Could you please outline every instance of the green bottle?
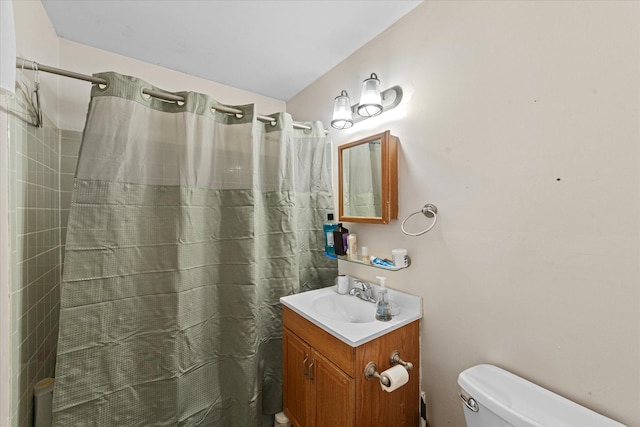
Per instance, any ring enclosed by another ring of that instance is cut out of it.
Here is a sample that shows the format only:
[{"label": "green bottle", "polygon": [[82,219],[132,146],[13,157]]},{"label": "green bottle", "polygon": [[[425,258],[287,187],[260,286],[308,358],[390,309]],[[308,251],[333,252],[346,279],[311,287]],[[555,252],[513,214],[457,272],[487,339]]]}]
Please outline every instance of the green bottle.
[{"label": "green bottle", "polygon": [[323,224],[323,228],[325,241],[325,251],[327,254],[335,256],[336,255],[335,250],[334,237],[333,232],[338,226],[338,224],[334,222],[334,216],[331,212],[327,216],[327,222]]}]

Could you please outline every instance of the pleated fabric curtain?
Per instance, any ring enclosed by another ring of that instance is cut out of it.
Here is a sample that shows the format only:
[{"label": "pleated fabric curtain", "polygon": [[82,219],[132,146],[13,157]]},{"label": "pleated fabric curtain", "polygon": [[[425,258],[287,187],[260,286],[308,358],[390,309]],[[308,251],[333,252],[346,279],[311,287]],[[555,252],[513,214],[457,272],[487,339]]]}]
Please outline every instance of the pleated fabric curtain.
[{"label": "pleated fabric curtain", "polygon": [[322,222],[332,208],[329,147],[321,123],[313,123],[311,131],[293,130],[291,117],[284,113],[273,114],[274,123],[257,122],[254,105],[236,106],[243,114],[231,115],[210,110],[216,101],[201,93],[179,92],[185,103],[168,103],[142,94],[143,88],[159,90],[141,80],[113,73],[100,73],[110,84],[93,88],[72,197],[66,244],[53,409],[54,426],[259,426],[261,415],[281,411],[281,296],[332,284],[337,265],[323,256]]},{"label": "pleated fabric curtain", "polygon": [[342,151],[343,159],[343,209],[347,216],[382,217],[382,196],[381,143],[374,141],[368,143],[354,146]]}]

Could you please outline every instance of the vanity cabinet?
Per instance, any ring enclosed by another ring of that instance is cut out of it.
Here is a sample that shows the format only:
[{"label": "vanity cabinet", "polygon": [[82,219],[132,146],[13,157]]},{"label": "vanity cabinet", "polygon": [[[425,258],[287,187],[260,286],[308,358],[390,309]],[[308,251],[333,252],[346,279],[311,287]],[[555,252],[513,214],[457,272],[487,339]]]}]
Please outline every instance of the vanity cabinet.
[{"label": "vanity cabinet", "polygon": [[286,395],[285,412],[295,426],[338,426],[351,427],[355,426],[355,381],[324,356],[320,352],[303,341],[293,333],[286,328],[283,335],[285,356],[284,369]]},{"label": "vanity cabinet", "polygon": [[[419,320],[415,321],[354,348],[322,329],[287,307],[283,307],[283,387],[284,411],[295,427],[312,427],[417,426],[419,418]],[[390,357],[393,350],[398,350],[403,360],[412,362],[415,368],[409,372],[409,383],[391,393],[383,391],[377,379],[367,380],[364,376],[365,367],[369,361],[375,362],[379,371],[391,368]]]}]

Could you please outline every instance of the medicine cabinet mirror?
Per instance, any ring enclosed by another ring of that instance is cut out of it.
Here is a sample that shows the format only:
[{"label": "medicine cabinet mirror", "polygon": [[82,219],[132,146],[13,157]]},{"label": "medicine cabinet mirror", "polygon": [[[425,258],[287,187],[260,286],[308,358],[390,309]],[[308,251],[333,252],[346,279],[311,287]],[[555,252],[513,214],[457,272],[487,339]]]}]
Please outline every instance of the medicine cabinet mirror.
[{"label": "medicine cabinet mirror", "polygon": [[387,224],[392,219],[397,219],[398,201],[397,174],[397,161],[398,139],[387,131],[377,134],[338,147],[339,197],[339,220],[343,222],[354,222]]}]

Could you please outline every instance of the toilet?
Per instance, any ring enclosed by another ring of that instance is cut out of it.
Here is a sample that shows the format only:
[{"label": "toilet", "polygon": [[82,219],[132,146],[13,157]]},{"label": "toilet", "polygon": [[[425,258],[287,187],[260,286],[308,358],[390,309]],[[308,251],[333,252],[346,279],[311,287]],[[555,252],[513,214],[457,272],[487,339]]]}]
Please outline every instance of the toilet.
[{"label": "toilet", "polygon": [[625,427],[624,425],[590,410],[498,367],[486,364],[481,364],[463,371],[458,378],[458,383],[461,388],[459,395],[462,401],[467,427]]}]

